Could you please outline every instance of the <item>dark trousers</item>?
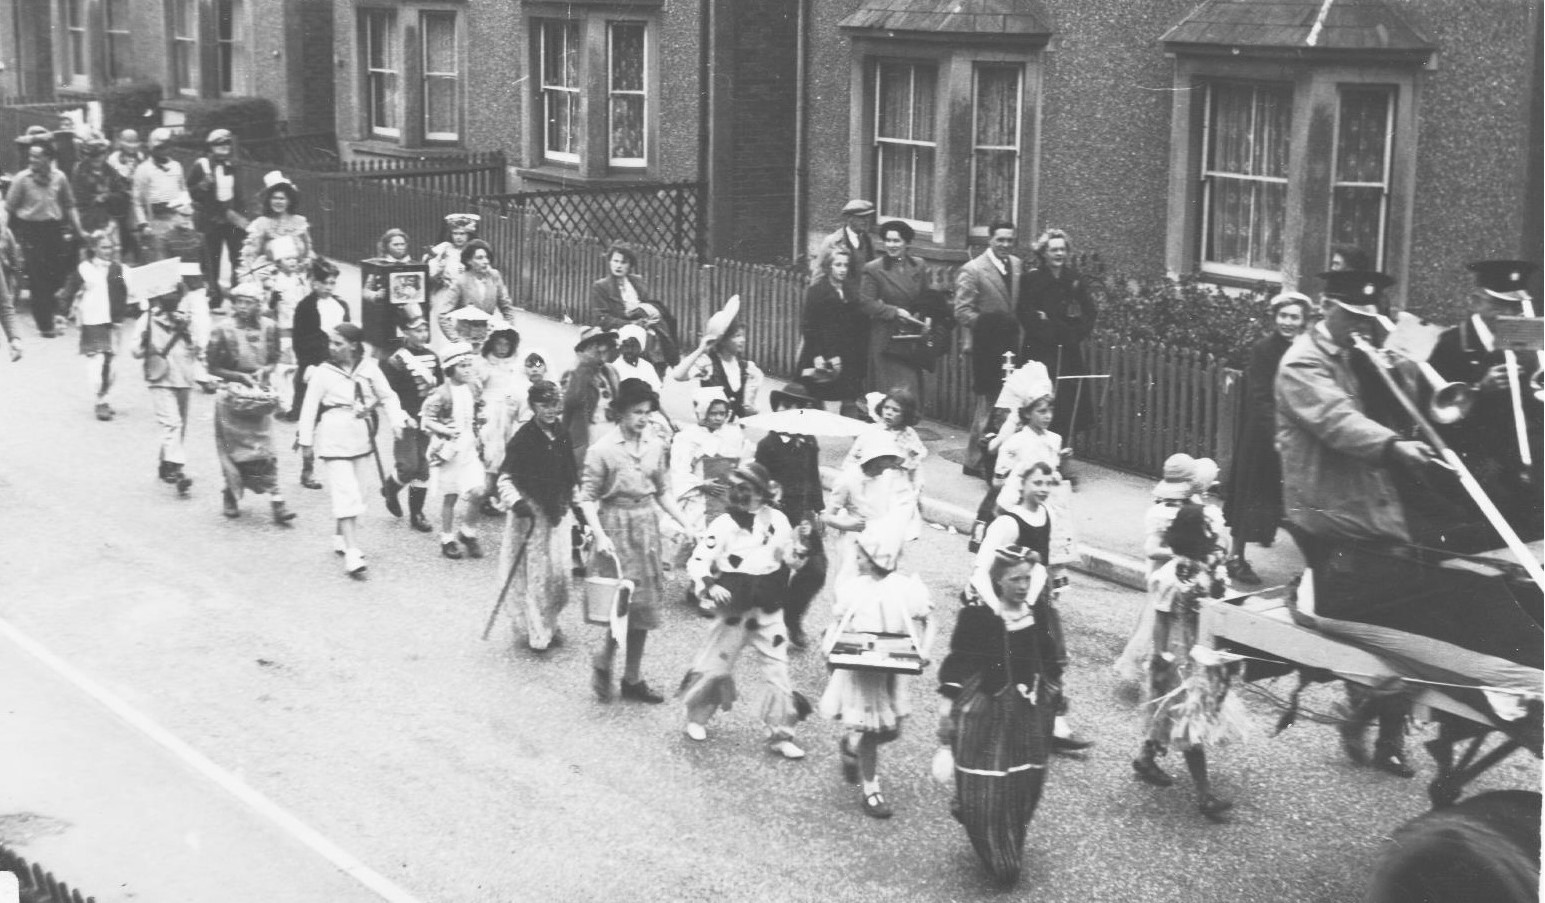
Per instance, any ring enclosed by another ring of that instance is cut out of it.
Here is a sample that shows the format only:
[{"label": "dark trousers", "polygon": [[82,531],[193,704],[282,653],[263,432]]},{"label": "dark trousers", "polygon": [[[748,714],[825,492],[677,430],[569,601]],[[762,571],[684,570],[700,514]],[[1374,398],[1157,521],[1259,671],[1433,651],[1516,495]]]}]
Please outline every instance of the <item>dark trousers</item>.
[{"label": "dark trousers", "polygon": [[56,295],[66,281],[69,266],[73,261],[70,257],[71,247],[65,239],[65,225],[61,220],[29,221],[17,218],[11,220],[11,228],[23,251],[31,301],[32,315],[40,332],[53,332],[57,306]]},{"label": "dark trousers", "polygon": [[237,276],[240,260],[240,251],[246,236],[246,231],[229,223],[217,222],[203,229],[204,245],[203,270],[207,284],[215,291],[219,291],[222,257],[222,250],[229,259],[232,271],[231,286],[238,282]]}]

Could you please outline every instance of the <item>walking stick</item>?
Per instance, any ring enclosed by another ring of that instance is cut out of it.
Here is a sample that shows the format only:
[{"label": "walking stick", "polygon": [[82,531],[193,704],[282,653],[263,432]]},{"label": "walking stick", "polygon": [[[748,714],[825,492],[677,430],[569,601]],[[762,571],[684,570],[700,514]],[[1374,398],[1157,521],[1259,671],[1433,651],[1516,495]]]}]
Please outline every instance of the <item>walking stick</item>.
[{"label": "walking stick", "polygon": [[[490,614],[481,637],[483,641],[487,640],[501,610],[514,578],[524,560],[535,525],[535,517],[541,512],[533,511],[533,517],[515,558],[512,563],[510,571],[504,582],[493,609]],[[507,516],[517,516],[512,512]]]},{"label": "walking stick", "polygon": [[[379,425],[379,419],[373,407],[366,418],[369,425],[368,433],[372,457],[375,463],[379,481],[384,487],[386,478],[377,443],[376,436]],[[357,400],[362,404],[364,403],[363,391],[358,381],[354,380],[354,387]]]}]

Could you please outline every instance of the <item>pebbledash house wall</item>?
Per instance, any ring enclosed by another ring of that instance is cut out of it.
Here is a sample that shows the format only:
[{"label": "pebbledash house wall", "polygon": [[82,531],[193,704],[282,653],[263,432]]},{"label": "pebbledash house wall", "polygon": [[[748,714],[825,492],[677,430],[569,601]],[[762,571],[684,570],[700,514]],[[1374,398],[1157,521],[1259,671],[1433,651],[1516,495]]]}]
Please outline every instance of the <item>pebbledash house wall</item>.
[{"label": "pebbledash house wall", "polygon": [[[19,91],[17,34],[30,33],[19,17],[43,15],[49,18],[43,29],[53,37],[49,51],[54,76],[48,94],[95,93],[116,82],[149,81],[163,86],[163,109],[174,123],[185,101],[221,97],[216,72],[214,2],[199,0],[195,5],[201,18],[200,79],[192,94],[180,95],[173,90],[167,5],[163,0],[132,0],[128,5],[128,71],[115,80],[108,78],[103,0],[85,0],[83,7],[87,23],[89,74],[84,83],[72,84],[65,78],[61,5],[53,0],[0,0],[0,90],[0,95]],[[279,120],[292,132],[333,130],[333,54],[331,0],[244,0],[245,64],[232,95],[263,97],[275,103]]]},{"label": "pebbledash house wall", "polygon": [[[1417,74],[1415,171],[1404,296],[1412,310],[1449,318],[1460,311],[1471,280],[1462,263],[1487,256],[1541,259],[1539,102],[1540,3],[1535,0],[1406,0],[1392,6],[1438,47],[1431,64]],[[1023,246],[1045,227],[1060,227],[1071,233],[1076,248],[1099,252],[1112,271],[1137,275],[1165,273],[1174,64],[1159,39],[1197,5],[1189,0],[1043,0],[1053,33],[1041,55],[1039,119],[1022,171],[1017,219]],[[840,209],[851,196],[873,199],[873,184],[854,184],[852,156],[874,151],[850,130],[852,88],[853,38],[837,24],[862,5],[862,0],[815,1],[812,9],[809,152],[812,161],[807,236],[810,249],[840,223]],[[968,251],[957,241],[943,249],[921,248],[924,256],[960,260]],[[1305,255],[1306,289],[1314,290],[1319,264]],[[1412,154],[1410,146],[1396,146],[1395,156]]]}]

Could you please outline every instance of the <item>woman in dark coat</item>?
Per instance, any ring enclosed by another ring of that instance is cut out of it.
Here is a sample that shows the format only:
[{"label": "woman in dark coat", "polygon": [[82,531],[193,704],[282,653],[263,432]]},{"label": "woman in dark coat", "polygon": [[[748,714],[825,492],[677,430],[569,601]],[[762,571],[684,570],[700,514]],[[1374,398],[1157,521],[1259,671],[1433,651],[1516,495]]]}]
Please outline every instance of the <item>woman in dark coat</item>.
[{"label": "woman in dark coat", "polygon": [[1274,331],[1253,345],[1243,380],[1243,400],[1236,425],[1234,454],[1225,488],[1224,518],[1231,531],[1231,549],[1227,565],[1228,573],[1235,581],[1246,584],[1258,584],[1261,580],[1244,557],[1247,542],[1269,547],[1284,516],[1282,467],[1275,445],[1276,424],[1274,386],[1278,367],[1291,342],[1304,330],[1312,300],[1298,292],[1286,292],[1273,297],[1269,309]]},{"label": "woman in dark coat", "polygon": [[625,242],[612,242],[607,251],[608,275],[596,281],[591,288],[589,298],[598,326],[605,330],[615,330],[630,323],[643,326],[648,334],[648,345],[643,349],[646,357],[653,362],[662,380],[666,368],[675,366],[680,359],[676,320],[660,301],[652,296],[642,280],[633,274],[638,265],[637,252]]},{"label": "woman in dark coat", "polygon": [[1038,257],[1038,266],[1026,273],[1022,280],[1017,312],[1024,336],[1024,355],[1045,365],[1057,387],[1054,418],[1050,430],[1062,436],[1068,445],[1076,445],[1075,431],[1085,431],[1096,427],[1095,386],[1091,380],[1057,380],[1061,377],[1089,374],[1081,344],[1092,332],[1096,319],[1096,310],[1086,278],[1071,265],[1071,241],[1063,230],[1049,229],[1040,236],[1033,247]]},{"label": "woman in dark coat", "polygon": [[870,320],[866,384],[877,391],[886,392],[902,388],[909,389],[921,405],[924,399],[922,368],[910,362],[886,353],[890,337],[898,333],[917,333],[923,328],[921,309],[927,304],[928,271],[922,262],[908,253],[915,231],[905,222],[894,220],[882,224],[879,230],[883,241],[883,253],[863,267],[860,284],[860,309]]},{"label": "woman in dark coat", "polygon": [[802,346],[796,368],[804,376],[811,393],[821,400],[851,402],[858,397],[865,371],[868,348],[868,319],[859,308],[857,295],[852,289],[854,282],[850,279],[851,253],[844,246],[832,245],[823,252],[818,267],[818,278],[807,288],[802,317]]},{"label": "woman in dark coat", "polygon": [[987,572],[997,598],[991,603],[978,597],[961,609],[947,655],[939,669],[940,714],[939,739],[944,746],[936,756],[935,776],[945,780],[942,765],[948,765],[957,787],[953,813],[964,826],[980,858],[998,883],[1011,886],[1019,877],[1025,832],[1041,797],[1050,749],[1055,705],[1047,672],[1057,653],[1045,607],[1050,581],[1037,553],[1022,546],[1010,546],[1000,550]]}]

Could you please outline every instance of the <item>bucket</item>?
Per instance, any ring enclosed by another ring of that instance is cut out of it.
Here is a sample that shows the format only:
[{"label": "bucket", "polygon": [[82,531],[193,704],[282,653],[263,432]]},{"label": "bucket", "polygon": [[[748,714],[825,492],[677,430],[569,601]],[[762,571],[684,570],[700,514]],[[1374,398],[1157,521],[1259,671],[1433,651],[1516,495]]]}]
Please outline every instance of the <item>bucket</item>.
[{"label": "bucket", "polygon": [[614,556],[597,554],[592,558],[591,565],[592,574],[584,580],[585,619],[587,623],[604,626],[612,624],[614,617],[626,617],[628,601],[633,588],[633,582],[616,576],[601,576],[593,572],[600,570],[601,561],[609,561],[611,572],[619,574],[619,566]]}]

